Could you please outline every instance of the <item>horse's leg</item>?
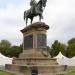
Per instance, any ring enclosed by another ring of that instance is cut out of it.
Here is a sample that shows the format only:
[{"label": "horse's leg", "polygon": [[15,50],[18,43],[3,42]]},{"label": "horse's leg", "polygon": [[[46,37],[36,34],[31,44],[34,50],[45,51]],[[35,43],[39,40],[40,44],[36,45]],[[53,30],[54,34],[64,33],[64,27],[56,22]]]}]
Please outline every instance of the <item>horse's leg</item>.
[{"label": "horse's leg", "polygon": [[33,18],[31,18],[31,25],[33,21]]},{"label": "horse's leg", "polygon": [[27,28],[27,24],[28,18],[26,18],[26,26]]},{"label": "horse's leg", "polygon": [[26,10],[24,13],[24,21],[26,17]]},{"label": "horse's leg", "polygon": [[41,13],[41,19],[43,19],[43,15]]},{"label": "horse's leg", "polygon": [[39,20],[41,23],[41,15],[39,15]]}]

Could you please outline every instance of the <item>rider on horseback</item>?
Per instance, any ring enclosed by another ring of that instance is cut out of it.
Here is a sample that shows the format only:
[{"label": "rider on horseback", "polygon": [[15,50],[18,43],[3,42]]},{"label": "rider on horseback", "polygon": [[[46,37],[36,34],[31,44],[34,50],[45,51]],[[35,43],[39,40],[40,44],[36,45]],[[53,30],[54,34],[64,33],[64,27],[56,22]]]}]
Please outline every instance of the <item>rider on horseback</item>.
[{"label": "rider on horseback", "polygon": [[33,18],[37,16],[39,16],[39,20],[40,22],[42,18],[43,20],[43,10],[44,12],[43,6],[45,8],[47,0],[39,0],[37,3],[35,0],[31,0],[30,4],[31,8],[29,10],[25,11],[24,12],[24,20],[26,20],[26,24],[27,26],[28,17],[31,21],[31,25],[32,24]]},{"label": "rider on horseback", "polygon": [[37,3],[35,0],[31,0],[30,4],[31,8],[31,13],[35,12],[34,11],[34,8]]},{"label": "rider on horseback", "polygon": [[[35,0],[31,0],[30,4],[31,8],[31,12],[32,14],[35,13],[35,9],[34,9],[37,3]],[[43,15],[41,17],[43,20]],[[38,10],[37,12],[39,12]],[[40,9],[40,8],[39,7],[39,9]],[[41,12],[40,11],[40,13],[41,13]]]}]

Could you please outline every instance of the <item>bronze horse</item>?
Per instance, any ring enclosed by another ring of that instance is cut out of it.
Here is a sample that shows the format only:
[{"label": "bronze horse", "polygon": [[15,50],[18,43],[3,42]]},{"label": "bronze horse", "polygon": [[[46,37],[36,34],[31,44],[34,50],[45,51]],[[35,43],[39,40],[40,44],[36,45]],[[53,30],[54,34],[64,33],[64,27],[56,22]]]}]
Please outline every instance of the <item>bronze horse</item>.
[{"label": "bronze horse", "polygon": [[42,8],[45,8],[47,0],[41,0],[33,6],[33,9],[30,8],[29,10],[25,11],[24,12],[24,20],[26,20],[26,27],[27,25],[28,18],[31,19],[31,23],[32,25],[33,18],[37,16],[39,16],[39,20],[40,22],[42,18],[43,20],[43,15],[42,17],[43,11],[44,9]]}]

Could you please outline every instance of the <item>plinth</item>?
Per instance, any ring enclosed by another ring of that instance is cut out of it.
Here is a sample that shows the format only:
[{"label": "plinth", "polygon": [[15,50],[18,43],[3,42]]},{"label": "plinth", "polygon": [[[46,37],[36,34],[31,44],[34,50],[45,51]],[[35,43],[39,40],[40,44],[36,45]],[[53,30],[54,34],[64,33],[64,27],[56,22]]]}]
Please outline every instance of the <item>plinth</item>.
[{"label": "plinth", "polygon": [[21,31],[23,35],[23,54],[22,52],[19,56],[19,58],[15,58],[13,61],[13,64],[11,65],[7,64],[6,67],[6,69],[13,71],[16,71],[24,73],[24,75],[51,75],[49,74],[54,73],[63,72],[65,70],[65,66],[59,65],[58,64],[56,61],[56,59],[51,58],[50,55],[47,50],[47,34],[46,36],[47,31],[49,28],[49,26],[42,22],[37,22],[33,24],[32,24],[21,30]]}]

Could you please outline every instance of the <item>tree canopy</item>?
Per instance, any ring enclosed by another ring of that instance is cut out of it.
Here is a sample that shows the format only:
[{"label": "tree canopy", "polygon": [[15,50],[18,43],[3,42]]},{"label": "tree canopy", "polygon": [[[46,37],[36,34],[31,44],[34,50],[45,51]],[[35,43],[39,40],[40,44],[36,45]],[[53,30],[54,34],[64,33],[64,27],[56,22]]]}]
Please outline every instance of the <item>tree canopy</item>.
[{"label": "tree canopy", "polygon": [[75,56],[75,38],[73,38],[68,41],[67,53],[67,57],[71,58],[71,57]]},{"label": "tree canopy", "polygon": [[22,45],[18,46],[11,46],[11,43],[7,40],[1,40],[0,45],[0,53],[4,54],[5,56],[14,57],[14,56],[16,57],[20,56],[19,55],[22,51],[23,50]]},{"label": "tree canopy", "polygon": [[7,40],[1,40],[0,45],[0,47],[10,47],[11,45],[11,43]]},{"label": "tree canopy", "polygon": [[64,55],[66,46],[67,45],[63,44],[57,40],[55,40],[51,47],[51,52],[50,53],[52,57],[57,56],[55,55],[59,55],[57,54],[61,51]]}]

